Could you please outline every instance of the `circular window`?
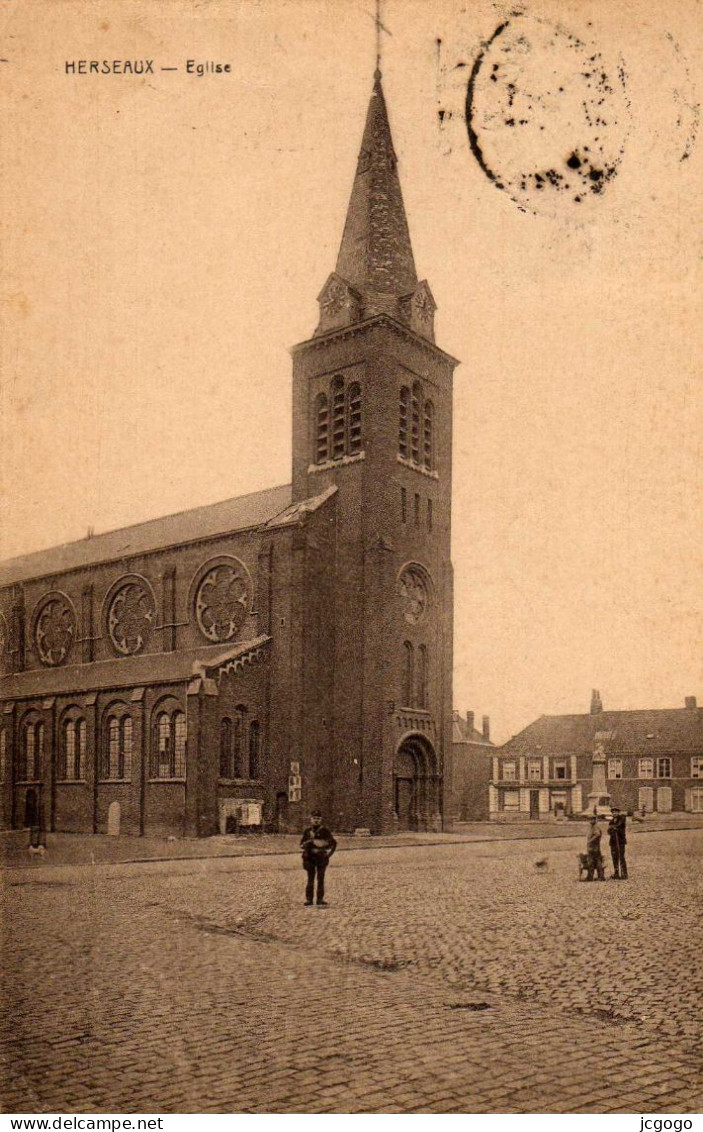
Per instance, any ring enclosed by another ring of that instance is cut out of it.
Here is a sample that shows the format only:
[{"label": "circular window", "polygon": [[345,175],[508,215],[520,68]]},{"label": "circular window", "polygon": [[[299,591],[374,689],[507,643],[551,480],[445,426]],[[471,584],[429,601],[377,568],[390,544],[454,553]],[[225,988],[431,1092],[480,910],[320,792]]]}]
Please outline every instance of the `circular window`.
[{"label": "circular window", "polygon": [[250,589],[248,577],[243,566],[231,560],[212,566],[205,574],[197,587],[195,603],[196,618],[200,629],[206,638],[215,642],[223,642],[229,640],[238,632],[249,610],[250,600]]},{"label": "circular window", "polygon": [[42,663],[49,666],[57,666],[66,662],[70,653],[76,633],[76,615],[70,603],[62,594],[54,594],[44,599],[35,618],[34,640],[39,658]]},{"label": "circular window", "polygon": [[411,624],[419,623],[424,617],[429,605],[429,590],[426,573],[422,567],[413,564],[405,567],[399,576],[397,589],[402,602],[405,621]]},{"label": "circular window", "polygon": [[146,585],[137,581],[130,581],[120,586],[110,602],[107,621],[107,626],[110,639],[115,649],[123,655],[132,655],[141,651],[148,642],[155,619],[156,612],[153,595]]}]

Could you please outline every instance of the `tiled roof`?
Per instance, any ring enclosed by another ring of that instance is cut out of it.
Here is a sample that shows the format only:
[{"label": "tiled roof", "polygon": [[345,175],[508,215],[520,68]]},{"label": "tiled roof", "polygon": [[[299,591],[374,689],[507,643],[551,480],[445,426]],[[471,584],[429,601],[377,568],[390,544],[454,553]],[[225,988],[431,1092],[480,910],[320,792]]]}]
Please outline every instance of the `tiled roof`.
[{"label": "tiled roof", "polygon": [[188,650],[163,653],[152,653],[91,663],[29,670],[3,678],[0,682],[0,696],[5,702],[35,696],[48,697],[73,693],[79,694],[107,689],[118,689],[183,681],[215,671],[249,652],[253,652],[267,643],[270,638],[262,636],[250,640],[237,642],[225,649],[220,645],[204,646]]},{"label": "tiled roof", "polygon": [[609,711],[593,714],[542,716],[501,747],[499,754],[517,754],[538,753],[589,754],[593,752],[597,732],[613,732],[612,736],[603,743],[606,753],[634,753],[640,755],[671,751],[703,751],[703,708],[677,708],[625,711]]},{"label": "tiled roof", "polygon": [[490,740],[486,740],[481,732],[474,728],[469,731],[466,720],[462,717],[458,711],[453,712],[452,729],[452,743],[470,743],[488,747],[493,747],[494,745]]},{"label": "tiled roof", "polygon": [[292,485],[283,485],[160,518],[12,559],[0,564],[0,586],[61,573],[74,569],[133,556],[168,547],[257,527],[284,511],[291,503]]}]

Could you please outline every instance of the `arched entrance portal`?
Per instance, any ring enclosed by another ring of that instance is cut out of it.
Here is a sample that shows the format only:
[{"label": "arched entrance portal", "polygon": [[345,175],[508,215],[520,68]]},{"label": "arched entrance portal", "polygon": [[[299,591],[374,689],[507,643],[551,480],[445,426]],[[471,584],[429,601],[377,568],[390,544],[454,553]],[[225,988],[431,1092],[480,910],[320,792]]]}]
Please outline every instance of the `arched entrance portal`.
[{"label": "arched entrance portal", "polygon": [[409,735],[403,739],[397,750],[394,765],[394,806],[398,830],[424,830],[440,828],[441,823],[441,794],[436,752],[427,738],[421,735]]}]

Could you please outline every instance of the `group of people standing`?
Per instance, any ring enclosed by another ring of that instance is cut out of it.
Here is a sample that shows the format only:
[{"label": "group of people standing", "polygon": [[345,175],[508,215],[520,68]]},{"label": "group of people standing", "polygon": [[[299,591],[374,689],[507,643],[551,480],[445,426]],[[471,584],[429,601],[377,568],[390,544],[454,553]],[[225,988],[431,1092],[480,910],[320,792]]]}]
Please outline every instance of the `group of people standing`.
[{"label": "group of people standing", "polygon": [[[612,807],[610,820],[607,828],[613,871],[611,879],[628,880],[626,856],[626,815],[620,811],[618,807]],[[598,818],[594,815],[590,820],[587,842],[587,873],[586,880],[592,881],[596,873],[599,880],[605,880],[605,865],[601,848],[602,832],[598,825]]]}]

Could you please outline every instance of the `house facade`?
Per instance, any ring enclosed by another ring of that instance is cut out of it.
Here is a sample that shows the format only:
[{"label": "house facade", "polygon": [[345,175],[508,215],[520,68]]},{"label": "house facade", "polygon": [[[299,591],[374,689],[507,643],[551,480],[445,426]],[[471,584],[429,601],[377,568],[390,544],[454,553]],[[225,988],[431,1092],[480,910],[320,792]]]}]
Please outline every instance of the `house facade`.
[{"label": "house facade", "polygon": [[312,806],[320,806],[336,830],[442,829],[449,822],[452,746],[452,568],[450,559],[453,359],[435,344],[433,294],[416,273],[381,80],[377,71],[337,263],[319,295],[319,323],[311,338],[293,349],[293,464],[290,484],[7,561],[0,572],[0,776],[0,819],[6,828],[41,825],[45,830],[200,836],[225,831],[232,823],[298,830]]},{"label": "house facade", "polygon": [[494,753],[488,797],[491,821],[547,820],[581,815],[586,810],[593,781],[593,755],[600,747],[605,758],[605,781],[611,804],[627,812],[640,814],[703,813],[703,712],[694,697],[687,697],[681,708],[628,711],[604,711],[599,694],[594,691],[589,714],[542,716]]}]

